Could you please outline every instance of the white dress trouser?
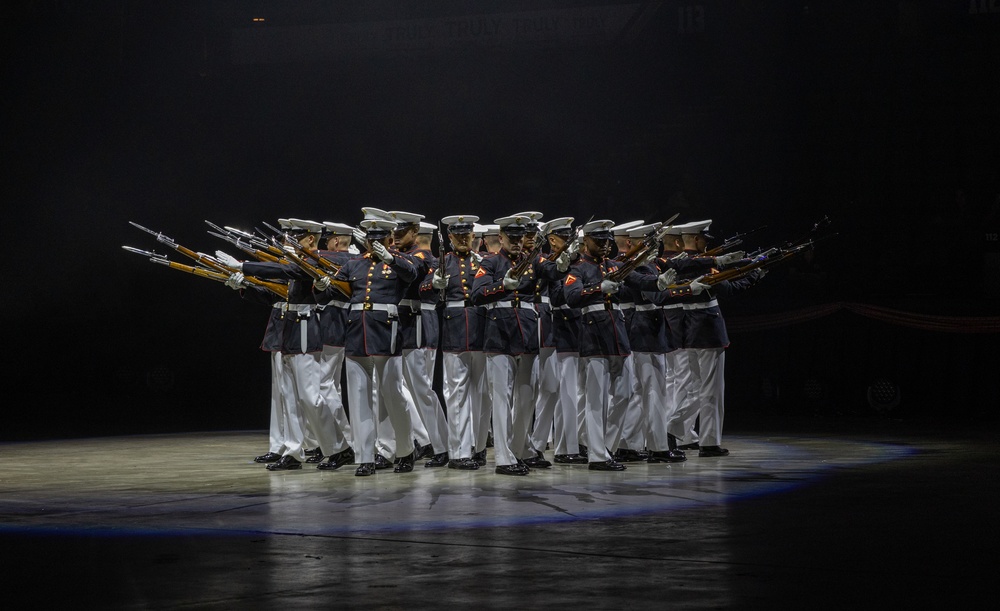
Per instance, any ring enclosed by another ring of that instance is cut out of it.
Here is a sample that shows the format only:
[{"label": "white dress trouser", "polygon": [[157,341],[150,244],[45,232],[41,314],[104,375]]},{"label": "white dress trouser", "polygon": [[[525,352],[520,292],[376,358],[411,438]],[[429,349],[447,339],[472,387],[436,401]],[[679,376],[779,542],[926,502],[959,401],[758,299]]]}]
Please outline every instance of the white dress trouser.
[{"label": "white dress trouser", "polygon": [[698,371],[697,376],[701,381],[698,391],[698,414],[700,445],[705,446],[721,446],[724,415],[724,379],[725,349],[693,349],[690,362]]},{"label": "white dress trouser", "polygon": [[699,403],[697,389],[701,383],[698,373],[697,364],[693,368],[691,364],[694,358],[690,349],[682,349],[674,351],[673,385],[674,409],[668,420],[667,427],[668,433],[674,436],[680,445],[695,443],[699,442],[699,438],[694,429],[694,425],[697,419]]},{"label": "white dress trouser", "polygon": [[536,355],[532,354],[511,355],[491,353],[487,355],[487,377],[492,405],[494,449],[495,465],[506,466],[516,464],[518,458],[526,457],[527,434],[534,411],[534,390],[532,376]]},{"label": "white dress trouser", "polygon": [[487,355],[483,351],[472,352],[472,361],[470,374],[472,377],[473,389],[471,418],[474,442],[473,446],[474,452],[485,451],[492,424],[492,399],[490,394],[491,390],[488,381],[489,377],[487,371]]},{"label": "white dress trouser", "polygon": [[581,357],[584,382],[584,402],[585,406],[589,460],[593,462],[602,462],[611,460],[611,453],[616,450],[621,436],[622,424],[628,401],[630,382],[624,372],[624,357],[618,356]]},{"label": "white dress trouser", "polygon": [[269,430],[269,452],[282,453],[286,447],[285,443],[288,433],[288,425],[289,411],[284,400],[285,392],[283,388],[282,361],[282,354],[276,351],[270,353],[271,373],[271,392]]},{"label": "white dress trouser", "polygon": [[345,347],[329,346],[324,346],[320,359],[320,392],[335,424],[335,431],[337,435],[337,445],[331,448],[320,446],[326,454],[336,453],[344,450],[353,443],[352,432],[343,399],[341,379],[345,357]]},{"label": "white dress trouser", "polygon": [[384,412],[394,432],[395,454],[403,457],[413,451],[410,416],[402,395],[403,386],[402,361],[400,357],[380,356],[358,357],[348,356],[345,361],[348,404],[351,408],[356,463],[374,463],[376,431],[380,412]]},{"label": "white dress trouser", "polygon": [[[636,378],[638,385],[641,390],[638,394],[648,433],[645,437],[646,445],[649,449],[664,451],[668,449],[666,425],[668,404],[666,397],[666,364],[665,355],[661,353],[633,352]],[[629,445],[633,449],[640,449]]]},{"label": "white dress trouser", "polygon": [[642,450],[646,444],[647,419],[643,400],[643,392],[639,389],[638,366],[635,352],[625,357],[623,374],[626,378],[629,391],[629,397],[623,421],[621,447],[633,450]]},{"label": "white dress trouser", "polygon": [[481,352],[443,352],[442,357],[443,381],[442,388],[447,411],[448,441],[447,449],[450,459],[470,458],[475,441],[473,426],[473,405],[479,408],[482,400],[475,400],[476,396],[482,394],[481,387],[483,376]]},{"label": "white dress trouser", "polygon": [[579,370],[580,364],[579,354],[574,352],[557,352],[555,358],[559,382],[557,407],[553,417],[555,455],[578,454],[580,450],[580,440],[585,430],[585,423]]},{"label": "white dress trouser", "polygon": [[[678,370],[674,378],[678,385],[678,408],[668,423],[668,431],[676,437],[680,444],[698,443],[710,446],[721,444],[722,428],[724,413],[724,348],[713,349],[688,349],[681,351],[677,361]],[[694,431],[695,423],[700,420],[699,431]]]},{"label": "white dress trouser", "polygon": [[560,393],[559,363],[556,356],[556,349],[551,347],[542,347],[539,352],[537,363],[538,370],[534,422],[529,438],[529,450],[540,452],[545,450],[548,443],[553,437],[553,424],[556,410],[559,403]]},{"label": "white dress trouser", "polygon": [[[665,428],[664,434],[670,433],[669,424],[673,418],[678,408],[678,395],[677,397],[678,378],[680,367],[678,363],[678,355],[684,351],[676,349],[663,355],[665,368],[664,373],[665,380],[664,391],[664,421],[663,425]],[[668,449],[659,445],[659,440],[654,437],[654,444],[652,449],[660,451]]]},{"label": "white dress trouser", "polygon": [[306,353],[304,354],[282,354],[282,384],[286,406],[295,406],[296,414],[289,413],[284,455],[289,455],[301,461],[305,459],[306,426],[312,433],[321,448],[335,448],[338,444],[336,426],[333,416],[320,392],[320,353]]},{"label": "white dress trouser", "polygon": [[437,454],[447,451],[448,445],[447,436],[448,432],[447,423],[440,399],[433,387],[437,350],[426,348],[403,349],[403,364],[404,386],[415,409],[415,413],[426,430],[426,438]]}]

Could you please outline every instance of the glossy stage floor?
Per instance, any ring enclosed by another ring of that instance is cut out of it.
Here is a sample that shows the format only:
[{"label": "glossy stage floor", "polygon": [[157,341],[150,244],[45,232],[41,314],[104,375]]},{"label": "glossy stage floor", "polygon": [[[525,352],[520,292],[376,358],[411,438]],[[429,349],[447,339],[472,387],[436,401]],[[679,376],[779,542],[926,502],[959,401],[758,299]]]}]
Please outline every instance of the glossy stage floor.
[{"label": "glossy stage floor", "polygon": [[937,427],[874,418],[782,424],[782,432],[734,431],[727,438],[729,458],[691,458],[681,465],[630,463],[624,473],[592,472],[584,466],[559,465],[518,478],[493,474],[492,454],[487,468],[474,472],[419,467],[412,473],[354,477],[352,467],[329,473],[311,469],[270,473],[250,459],[267,449],[264,431],[217,432],[0,444],[0,534],[4,599],[89,608],[387,608],[651,608],[655,609],[820,608],[950,608],[997,598],[998,475],[995,425],[945,433]]}]

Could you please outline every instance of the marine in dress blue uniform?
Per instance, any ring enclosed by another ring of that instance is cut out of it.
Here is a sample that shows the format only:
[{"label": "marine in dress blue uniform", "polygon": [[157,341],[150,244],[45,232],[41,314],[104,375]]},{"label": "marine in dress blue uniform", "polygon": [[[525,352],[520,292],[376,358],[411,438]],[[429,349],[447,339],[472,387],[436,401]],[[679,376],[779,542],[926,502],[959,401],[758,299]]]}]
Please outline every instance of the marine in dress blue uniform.
[{"label": "marine in dress blue uniform", "polygon": [[[299,418],[291,414],[287,419],[287,437],[282,459],[267,466],[272,471],[299,469],[305,460],[305,447],[307,438],[313,438],[325,451],[338,454],[347,450],[346,437],[321,391],[321,372],[320,359],[323,348],[323,339],[317,313],[317,295],[322,292],[315,289],[311,275],[295,265],[291,264],[247,261],[240,264],[240,272],[257,277],[288,280],[289,293],[287,302],[282,304],[280,316],[275,321],[280,331],[280,349],[282,356],[282,387],[287,409],[294,405],[298,410]],[[323,224],[297,219],[287,219],[288,236],[306,250],[315,250],[324,228]],[[272,338],[277,338],[278,331],[268,331]]]},{"label": "marine in dress blue uniform", "polygon": [[423,230],[422,223],[423,215],[400,211],[388,211],[388,218],[397,224],[393,234],[395,249],[411,257],[418,267],[417,280],[409,286],[399,303],[400,323],[403,345],[404,396],[411,411],[415,437],[431,452],[431,459],[425,463],[425,467],[442,467],[447,465],[447,423],[444,410],[434,386],[438,322],[434,303],[423,301],[421,287],[428,278],[429,272],[437,266],[437,261],[430,249],[417,243],[417,238]]},{"label": "marine in dress blue uniform", "polygon": [[[717,296],[746,289],[759,279],[760,273],[733,282],[724,282],[710,287],[696,281],[691,284],[696,294],[683,300],[684,323],[683,346],[686,359],[677,379],[681,388],[677,409],[668,423],[668,432],[684,442],[680,447],[698,444],[700,457],[728,456],[729,451],[721,446],[724,411],[724,380],[725,350],[729,344],[729,339]],[[707,220],[687,224],[682,229],[685,251],[693,258],[703,257],[710,236],[708,230],[712,221]],[[742,251],[713,258],[716,265],[723,266],[737,262],[743,255]],[[695,433],[695,421],[699,429]]]},{"label": "marine in dress blue uniform", "polygon": [[[624,371],[625,358],[631,351],[617,294],[621,285],[607,276],[620,267],[620,262],[609,259],[613,237],[610,230],[614,223],[608,219],[587,223],[584,227],[584,248],[579,259],[573,263],[564,282],[564,294],[567,304],[581,310],[580,345],[581,369],[585,387],[584,398],[589,458],[589,468],[593,470],[622,471],[626,467],[612,458],[620,440],[622,423],[630,392],[630,381]],[[623,281],[635,290],[657,290],[662,278],[633,271]]]},{"label": "marine in dress blue uniform", "polygon": [[[543,453],[550,440],[555,444],[557,454],[566,454],[567,437],[572,433],[573,439],[577,437],[577,418],[568,418],[561,410],[562,384],[576,384],[577,377],[575,370],[570,380],[563,379],[561,370],[563,363],[558,356],[555,320],[557,307],[552,300],[553,295],[561,296],[562,279],[539,278],[536,285],[535,307],[538,315],[539,343],[538,372],[536,386],[535,418],[529,440],[529,450],[535,454],[523,460],[530,467],[545,468],[552,465],[544,459]],[[546,240],[552,253],[565,247],[556,259],[549,255],[557,264],[557,270],[566,273],[572,260],[577,254],[578,242],[573,239],[573,217],[562,217],[546,222],[541,226],[540,239]],[[574,454],[579,454],[578,444],[574,443],[576,447]],[[575,415],[575,405],[570,405],[574,411],[570,415]],[[555,430],[557,419],[559,431]]]},{"label": "marine in dress blue uniform", "polygon": [[[320,360],[321,372],[321,392],[326,399],[344,436],[344,441],[351,446],[351,450],[332,454],[316,467],[321,470],[332,470],[354,461],[353,438],[343,397],[342,379],[344,372],[346,323],[350,305],[350,299],[334,288],[328,288],[324,293],[322,303],[317,307],[323,341],[323,348]],[[325,222],[325,249],[319,251],[320,256],[337,266],[342,266],[359,255],[349,252],[354,228],[344,223]]]},{"label": "marine in dress blue uniform", "polygon": [[473,282],[481,259],[472,251],[474,226],[479,216],[471,215],[451,215],[440,220],[447,228],[450,250],[442,255],[437,268],[422,288],[422,293],[429,293],[438,299],[441,310],[440,333],[440,348],[442,352],[442,390],[447,411],[449,468],[475,471],[480,465],[472,458],[476,443],[473,425],[473,414],[481,414],[485,382],[485,355],[482,350],[485,315],[485,308],[472,303]]},{"label": "marine in dress blue uniform", "polygon": [[[643,389],[639,385],[635,349],[625,358],[624,373],[629,379],[630,394],[622,425],[622,439],[614,458],[620,462],[632,462],[643,458],[648,432],[648,421],[643,400]],[[631,233],[635,228],[647,227],[643,220],[634,220],[611,228],[617,251],[615,258],[621,262],[636,242]],[[624,285],[618,295],[626,329],[630,329],[636,306],[635,299]],[[647,273],[650,267],[644,266]]]},{"label": "marine in dress blue uniform", "polygon": [[402,346],[399,336],[398,304],[405,294],[407,287],[418,278],[419,267],[410,257],[389,248],[395,223],[376,219],[362,220],[368,253],[343,265],[334,279],[350,282],[352,296],[345,339],[347,395],[351,410],[356,460],[359,464],[355,474],[359,476],[372,475],[375,471],[375,452],[376,424],[380,412],[384,410],[395,434],[396,472],[408,472],[413,470],[413,449],[410,415],[402,396],[403,379],[401,358]]},{"label": "marine in dress blue uniform", "polygon": [[517,279],[510,274],[515,265],[523,256],[522,243],[530,218],[521,216],[509,216],[495,220],[500,229],[501,249],[497,254],[485,257],[476,276],[473,287],[473,304],[486,306],[487,311],[483,350],[487,356],[487,377],[492,405],[495,473],[507,475],[526,475],[530,469],[521,461],[527,457],[527,435],[534,409],[534,388],[532,384],[532,369],[538,349],[537,318],[533,303],[536,277],[561,278],[554,264],[539,256],[528,263],[525,273]]}]

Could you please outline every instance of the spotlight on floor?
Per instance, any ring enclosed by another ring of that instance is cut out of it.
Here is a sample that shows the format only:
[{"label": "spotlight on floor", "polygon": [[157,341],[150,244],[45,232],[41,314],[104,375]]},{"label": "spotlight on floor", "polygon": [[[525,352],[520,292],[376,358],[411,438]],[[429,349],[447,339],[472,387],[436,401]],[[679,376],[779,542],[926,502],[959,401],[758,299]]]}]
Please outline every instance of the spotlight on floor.
[{"label": "spotlight on floor", "polygon": [[877,378],[869,384],[867,391],[867,400],[872,409],[881,414],[887,414],[897,407],[900,402],[900,391],[897,385],[892,381],[886,378]]}]

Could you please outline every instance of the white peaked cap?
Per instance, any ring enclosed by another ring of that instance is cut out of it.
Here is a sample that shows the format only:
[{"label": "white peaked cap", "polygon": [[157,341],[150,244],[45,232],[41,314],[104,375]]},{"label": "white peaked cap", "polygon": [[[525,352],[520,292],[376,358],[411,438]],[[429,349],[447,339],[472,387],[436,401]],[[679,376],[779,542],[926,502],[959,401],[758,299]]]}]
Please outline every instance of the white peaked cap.
[{"label": "white peaked cap", "polygon": [[636,220],[617,225],[614,225],[611,229],[612,234],[616,236],[627,236],[629,231],[644,224],[644,220]]},{"label": "white peaked cap", "polygon": [[642,225],[629,230],[627,233],[628,237],[633,238],[642,238],[651,233],[657,231],[662,227],[662,223],[657,222],[655,223]]}]

